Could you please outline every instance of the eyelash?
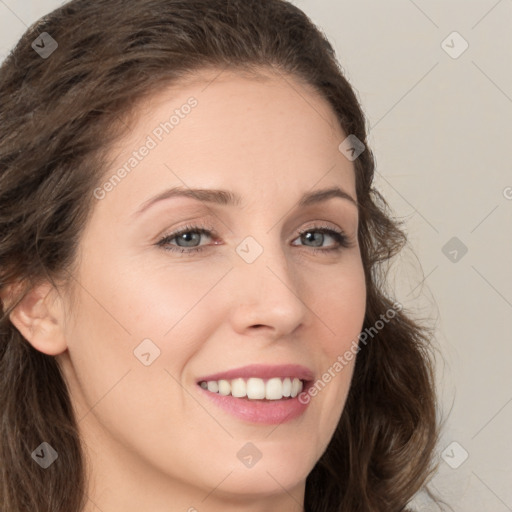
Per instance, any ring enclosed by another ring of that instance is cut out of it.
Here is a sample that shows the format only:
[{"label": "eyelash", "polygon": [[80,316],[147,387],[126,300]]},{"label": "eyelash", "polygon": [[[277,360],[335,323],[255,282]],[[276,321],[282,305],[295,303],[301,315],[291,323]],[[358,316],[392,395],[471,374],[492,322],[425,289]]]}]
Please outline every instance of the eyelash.
[{"label": "eyelash", "polygon": [[[218,237],[217,236],[214,229],[208,226],[198,226],[188,225],[178,231],[162,237],[155,245],[162,247],[166,251],[177,253],[186,254],[198,253],[208,246],[189,247],[189,248],[171,245],[169,242],[186,233],[195,233],[207,235],[214,239]],[[338,247],[322,248],[310,247],[314,253],[320,253],[324,254],[341,251],[343,248],[347,249],[354,246],[353,240],[342,230],[338,230],[325,226],[315,226],[299,231],[299,237],[307,233],[314,232],[318,232],[329,235],[336,240]]]}]

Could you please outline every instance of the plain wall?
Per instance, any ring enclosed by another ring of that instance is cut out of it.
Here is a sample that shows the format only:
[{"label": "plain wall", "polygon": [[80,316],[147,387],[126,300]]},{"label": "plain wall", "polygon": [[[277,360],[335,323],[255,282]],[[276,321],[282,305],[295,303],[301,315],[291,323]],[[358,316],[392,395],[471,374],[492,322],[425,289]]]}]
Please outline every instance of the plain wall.
[{"label": "plain wall", "polygon": [[[369,142],[377,160],[376,184],[398,217],[403,217],[413,251],[405,251],[394,266],[396,296],[404,305],[436,323],[436,340],[445,361],[438,366],[438,382],[447,419],[439,449],[440,467],[432,485],[456,512],[504,512],[512,510],[512,380],[511,376],[512,342],[510,331],[512,326],[512,166],[509,153],[512,143],[512,0],[386,1],[295,0],[295,4],[302,9],[320,26],[334,45],[344,71],[357,92],[370,123]],[[54,0],[1,0],[0,5],[0,58],[4,57],[30,24],[62,3]],[[419,510],[431,510],[420,495],[416,502]],[[469,47],[459,55],[465,40]]]}]

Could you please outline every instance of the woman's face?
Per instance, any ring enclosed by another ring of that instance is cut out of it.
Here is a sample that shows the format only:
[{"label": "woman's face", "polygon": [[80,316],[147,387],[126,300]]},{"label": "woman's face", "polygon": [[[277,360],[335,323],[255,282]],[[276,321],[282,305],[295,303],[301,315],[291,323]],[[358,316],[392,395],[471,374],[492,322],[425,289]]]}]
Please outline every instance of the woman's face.
[{"label": "woman's face", "polygon": [[[201,73],[196,81],[163,91],[140,107],[138,120],[129,133],[110,153],[115,160],[95,194],[94,208],[79,247],[76,301],[64,328],[68,349],[57,356],[70,390],[94,476],[90,497],[103,510],[161,510],[166,495],[178,510],[216,510],[215,504],[226,511],[244,496],[281,504],[279,510],[294,510],[303,499],[305,479],[327,447],[342,412],[352,376],[354,359],[340,369],[335,363],[350,348],[362,328],[366,296],[364,274],[357,238],[358,208],[345,194],[356,200],[354,164],[337,148],[347,135],[342,132],[327,102],[289,77],[269,75],[265,81],[247,79],[231,72]],[[316,395],[304,400],[277,397],[290,392],[288,383],[276,377],[306,379],[306,387],[324,379]],[[269,392],[269,399],[224,396],[229,390],[242,395],[246,381],[252,397]],[[316,191],[338,188],[344,193],[312,196]],[[349,244],[341,243],[338,232],[343,231]],[[209,380],[210,391],[199,384]]]}]

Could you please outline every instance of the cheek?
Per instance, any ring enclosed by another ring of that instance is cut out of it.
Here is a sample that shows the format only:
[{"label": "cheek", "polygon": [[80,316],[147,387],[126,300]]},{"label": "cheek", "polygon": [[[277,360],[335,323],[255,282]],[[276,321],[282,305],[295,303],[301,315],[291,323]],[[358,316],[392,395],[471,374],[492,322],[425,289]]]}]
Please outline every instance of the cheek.
[{"label": "cheek", "polygon": [[338,272],[332,272],[317,280],[315,286],[317,301],[312,309],[318,316],[318,332],[324,333],[316,339],[320,364],[319,374],[309,393],[311,404],[317,408],[316,414],[319,424],[323,425],[327,434],[324,439],[329,439],[335,429],[343,410],[350,386],[357,353],[359,336],[363,326],[366,307],[366,287],[364,271],[360,260],[354,260],[353,265],[347,265]]},{"label": "cheek", "polygon": [[119,315],[125,318],[127,323],[141,336],[146,336],[150,333],[162,339],[167,340],[185,323],[191,322],[198,326],[195,320],[208,323],[208,315],[205,316],[204,300],[210,301],[218,292],[215,288],[229,270],[230,266],[224,263],[213,264],[207,263],[194,265],[185,263],[180,266],[175,264],[164,265],[160,264],[152,268],[146,268],[142,266],[134,266],[134,272],[119,285],[123,290],[123,296],[118,303]]},{"label": "cheek", "polygon": [[353,341],[357,340],[362,328],[366,309],[366,287],[364,271],[361,261],[355,259],[337,272],[326,272],[321,280],[317,279],[312,285],[315,289],[316,305],[313,309],[319,318],[319,323],[323,326],[326,333],[323,337],[325,353],[333,360],[350,347]]},{"label": "cheek", "polygon": [[105,293],[105,288],[98,288],[94,280],[81,281],[87,283],[79,295],[76,308],[73,312],[71,321],[67,322],[65,335],[68,345],[69,357],[72,363],[71,374],[75,376],[89,406],[97,402],[133,365],[133,349],[137,339],[132,330],[132,326],[120,312],[119,307],[119,301]]},{"label": "cheek", "polygon": [[82,268],[81,281],[87,283],[87,289],[95,299],[96,307],[91,314],[100,318],[104,328],[115,332],[129,341],[134,347],[145,338],[151,338],[159,345],[165,345],[186,324],[192,322],[197,327],[208,322],[208,317],[204,315],[203,299],[215,294],[215,287],[232,266],[224,262],[211,262],[205,261],[200,264],[184,261],[179,261],[180,257],[158,253],[156,257],[128,257],[116,251],[114,246],[110,252],[92,251],[86,254],[87,266]]},{"label": "cheek", "polygon": [[[87,280],[88,293],[81,293],[78,300],[79,307],[68,327],[69,350],[72,366],[66,365],[67,380],[73,395],[77,418],[84,431],[95,433],[98,425],[128,446],[141,446],[149,459],[160,460],[163,444],[154,443],[154,439],[162,440],[166,434],[165,449],[169,454],[180,441],[185,414],[195,415],[201,412],[197,403],[187,398],[179,383],[182,371],[195,351],[187,340],[187,333],[182,328],[187,322],[180,322],[167,336],[163,335],[187,312],[185,303],[167,292],[165,304],[163,298],[166,283],[155,284],[149,280],[145,281],[147,287],[137,286],[137,279],[107,280],[105,274]],[[173,308],[182,312],[174,321]],[[145,356],[149,352],[150,365],[144,365]],[[149,429],[154,437],[144,435]],[[148,441],[140,441],[144,437],[148,437]],[[168,432],[175,432],[174,438]]]}]

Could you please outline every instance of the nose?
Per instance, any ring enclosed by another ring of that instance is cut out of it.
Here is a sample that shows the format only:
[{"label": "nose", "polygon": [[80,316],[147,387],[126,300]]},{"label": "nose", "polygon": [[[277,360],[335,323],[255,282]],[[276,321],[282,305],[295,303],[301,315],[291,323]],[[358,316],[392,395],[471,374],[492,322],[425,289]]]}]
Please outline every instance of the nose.
[{"label": "nose", "polygon": [[305,302],[306,283],[302,274],[288,261],[283,247],[277,243],[271,246],[267,244],[263,249],[263,253],[254,261],[250,264],[236,253],[234,259],[235,267],[231,273],[235,289],[232,295],[231,322],[234,329],[237,333],[247,335],[262,334],[273,339],[279,339],[295,332],[300,326],[304,326],[312,314]]}]

